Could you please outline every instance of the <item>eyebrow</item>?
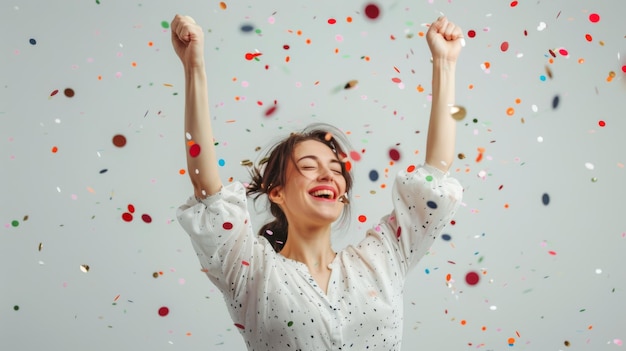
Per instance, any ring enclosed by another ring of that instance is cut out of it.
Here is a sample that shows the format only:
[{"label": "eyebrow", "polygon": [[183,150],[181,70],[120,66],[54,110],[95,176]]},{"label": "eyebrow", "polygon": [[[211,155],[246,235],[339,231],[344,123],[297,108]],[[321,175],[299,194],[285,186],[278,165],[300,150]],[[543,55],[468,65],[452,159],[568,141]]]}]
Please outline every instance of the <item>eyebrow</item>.
[{"label": "eyebrow", "polygon": [[[306,159],[312,159],[316,161],[318,161],[320,160],[317,156],[313,155],[306,155],[302,157],[300,157],[297,161],[296,159],[296,163],[298,163],[303,160]],[[334,163],[336,163],[341,165],[341,162],[337,159],[333,159],[329,162]]]}]

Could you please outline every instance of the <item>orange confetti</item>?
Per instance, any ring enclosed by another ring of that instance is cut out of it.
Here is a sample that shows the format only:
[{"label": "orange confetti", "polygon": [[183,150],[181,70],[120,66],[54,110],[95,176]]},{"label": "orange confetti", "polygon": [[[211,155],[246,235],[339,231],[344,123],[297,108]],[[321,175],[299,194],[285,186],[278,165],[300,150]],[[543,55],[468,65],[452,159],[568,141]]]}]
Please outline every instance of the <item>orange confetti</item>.
[{"label": "orange confetti", "polygon": [[311,39],[309,38],[306,39],[306,44],[310,45],[311,43]]},{"label": "orange confetti", "polygon": [[467,323],[467,321],[465,320],[461,320],[460,324],[465,326]]},{"label": "orange confetti", "polygon": [[220,9],[225,10],[227,9],[227,4],[225,2],[221,2],[219,3]]},{"label": "orange confetti", "polygon": [[52,153],[56,153],[58,152],[58,148],[57,146],[53,146],[51,150]]},{"label": "orange confetti", "polygon": [[448,283],[451,279],[451,275],[449,272],[446,276],[446,280]]},{"label": "orange confetti", "polygon": [[154,44],[152,41],[149,41],[148,44],[148,46],[152,47]]},{"label": "orange confetti", "polygon": [[285,62],[289,62],[290,60],[290,56],[286,56],[285,58]]},{"label": "orange confetti", "polygon": [[416,89],[417,89],[417,91],[421,93],[424,92],[424,88],[420,85],[422,84],[418,85]]},{"label": "orange confetti", "polygon": [[513,337],[510,338],[509,337],[507,341],[509,345],[513,345],[515,342],[515,338],[511,338]]},{"label": "orange confetti", "polygon": [[516,110],[512,107],[510,107],[506,110],[506,114],[509,116],[510,116],[514,115],[515,111]]},{"label": "orange confetti", "polygon": [[180,175],[184,175],[186,172],[186,170],[184,169],[180,169],[179,172]]},{"label": "orange confetti", "polygon": [[351,19],[353,18],[349,16],[347,17],[346,18],[346,22],[351,23],[353,19]]}]

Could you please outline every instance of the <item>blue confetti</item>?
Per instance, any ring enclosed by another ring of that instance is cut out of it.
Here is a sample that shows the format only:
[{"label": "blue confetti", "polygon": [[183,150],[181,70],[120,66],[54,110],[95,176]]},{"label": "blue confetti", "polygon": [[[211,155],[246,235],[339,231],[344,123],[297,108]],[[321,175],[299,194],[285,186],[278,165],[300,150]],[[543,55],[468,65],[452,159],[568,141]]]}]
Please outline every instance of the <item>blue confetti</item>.
[{"label": "blue confetti", "polygon": [[371,181],[375,181],[378,180],[379,176],[378,172],[375,170],[371,170],[369,173],[369,178]]},{"label": "blue confetti", "polygon": [[447,234],[442,234],[441,237],[444,241],[450,241],[451,239],[451,235]]},{"label": "blue confetti", "polygon": [[433,201],[428,201],[427,204],[428,207],[432,209],[436,209],[437,208],[437,204]]},{"label": "blue confetti", "polygon": [[546,193],[545,192],[542,196],[542,200],[543,204],[547,206],[549,204],[550,200],[550,196]]}]

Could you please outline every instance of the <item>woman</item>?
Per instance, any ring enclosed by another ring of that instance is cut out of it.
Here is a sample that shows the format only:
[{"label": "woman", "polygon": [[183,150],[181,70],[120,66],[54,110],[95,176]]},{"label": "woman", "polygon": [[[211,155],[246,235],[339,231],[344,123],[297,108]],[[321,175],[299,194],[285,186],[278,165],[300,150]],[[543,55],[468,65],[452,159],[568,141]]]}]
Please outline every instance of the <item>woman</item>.
[{"label": "woman", "polygon": [[[187,163],[195,194],[177,211],[178,220],[190,237],[204,271],[223,294],[234,323],[239,329],[249,350],[400,350],[403,318],[403,285],[408,271],[415,266],[453,215],[463,194],[458,181],[446,175],[454,157],[455,122],[450,116],[450,107],[454,102],[455,65],[460,51],[462,36],[461,29],[442,16],[429,27],[427,39],[433,58],[433,97],[424,165],[399,172],[392,191],[393,211],[367,232],[360,244],[335,252],[331,245],[331,226],[347,208],[352,179],[343,162],[346,149],[340,133],[325,126],[293,134],[274,147],[262,168],[253,170],[251,184],[247,189],[238,181],[224,187],[220,179],[209,114],[206,77],[203,53],[203,31],[191,18],[177,15],[171,24],[173,45],[184,66],[186,87],[185,104],[185,128],[187,139]],[[247,195],[264,195],[269,199],[274,221],[261,228],[260,235],[254,235],[247,206]]]}]

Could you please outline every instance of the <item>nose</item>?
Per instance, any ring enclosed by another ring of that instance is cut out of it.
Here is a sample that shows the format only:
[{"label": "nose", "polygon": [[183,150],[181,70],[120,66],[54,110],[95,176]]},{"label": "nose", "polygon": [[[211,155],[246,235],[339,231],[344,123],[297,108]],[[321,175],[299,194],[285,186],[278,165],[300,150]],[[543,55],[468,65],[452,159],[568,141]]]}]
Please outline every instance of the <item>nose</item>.
[{"label": "nose", "polygon": [[321,181],[333,181],[334,179],[334,174],[330,167],[326,166],[319,167],[320,171],[318,175],[318,179]]}]

